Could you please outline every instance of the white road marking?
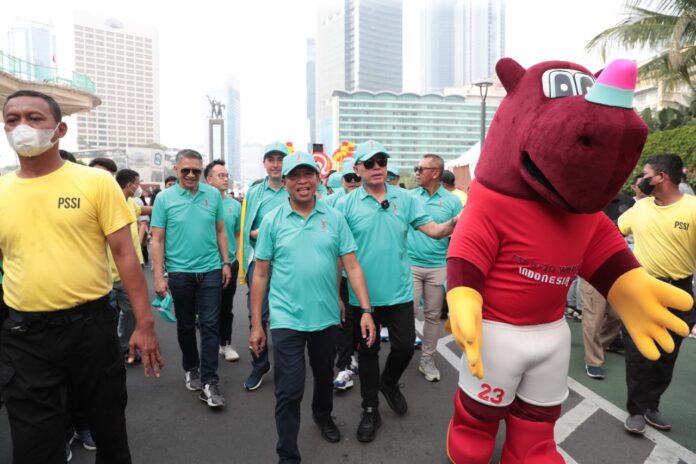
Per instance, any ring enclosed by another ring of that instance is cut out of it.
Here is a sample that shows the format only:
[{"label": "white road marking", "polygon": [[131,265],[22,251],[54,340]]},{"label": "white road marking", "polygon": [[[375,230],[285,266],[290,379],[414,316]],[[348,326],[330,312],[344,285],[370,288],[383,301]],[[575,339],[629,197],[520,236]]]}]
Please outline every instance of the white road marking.
[{"label": "white road marking", "polygon": [[598,406],[591,401],[585,399],[560,417],[555,426],[555,434],[556,442],[560,444],[575,430],[599,409]]}]

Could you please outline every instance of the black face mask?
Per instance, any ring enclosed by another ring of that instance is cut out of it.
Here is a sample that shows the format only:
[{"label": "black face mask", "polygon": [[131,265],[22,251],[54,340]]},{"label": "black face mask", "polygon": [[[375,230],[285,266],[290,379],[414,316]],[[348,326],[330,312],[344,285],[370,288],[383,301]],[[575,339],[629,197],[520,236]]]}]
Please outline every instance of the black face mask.
[{"label": "black face mask", "polygon": [[650,185],[650,182],[654,176],[649,176],[651,177],[644,177],[640,182],[638,186],[640,191],[644,194],[647,195],[651,195],[655,187],[654,185]]}]

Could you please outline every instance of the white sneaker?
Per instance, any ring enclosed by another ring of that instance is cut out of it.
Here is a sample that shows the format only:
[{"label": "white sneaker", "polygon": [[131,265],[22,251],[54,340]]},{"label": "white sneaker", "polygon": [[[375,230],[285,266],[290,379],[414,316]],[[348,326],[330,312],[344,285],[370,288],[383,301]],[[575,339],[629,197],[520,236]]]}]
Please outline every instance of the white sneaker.
[{"label": "white sneaker", "polygon": [[352,379],[352,371],[347,369],[339,372],[336,376],[334,383],[334,388],[340,390],[346,390],[349,388],[353,387],[354,383]]},{"label": "white sneaker", "polygon": [[427,357],[423,356],[425,357],[421,357],[418,369],[424,376],[427,381],[432,382],[440,380],[440,373],[436,366],[432,357]]},{"label": "white sneaker", "polygon": [[381,327],[380,332],[380,340],[383,342],[389,342],[389,335],[388,328],[386,327]]},{"label": "white sneaker", "polygon": [[359,365],[357,359],[353,354],[351,357],[351,363],[349,367],[348,368],[352,373],[353,375],[357,375],[359,372]]},{"label": "white sneaker", "polygon": [[219,347],[219,354],[224,357],[226,361],[235,362],[233,361],[238,361],[240,357],[238,353],[231,344],[227,344]]}]

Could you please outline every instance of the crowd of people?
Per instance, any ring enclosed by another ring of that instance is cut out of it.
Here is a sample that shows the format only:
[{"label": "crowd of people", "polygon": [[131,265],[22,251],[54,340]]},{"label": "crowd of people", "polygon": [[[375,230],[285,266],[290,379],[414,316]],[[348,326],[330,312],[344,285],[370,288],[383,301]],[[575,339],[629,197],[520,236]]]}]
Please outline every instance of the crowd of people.
[{"label": "crowd of people", "polygon": [[[142,267],[150,260],[157,297],[172,297],[184,386],[212,409],[225,407],[224,393],[219,389],[218,360],[237,361],[241,357],[232,344],[233,304],[238,282],[248,285],[247,304],[251,365],[242,387],[251,392],[259,389],[273,364],[278,460],[284,463],[299,462],[300,405],[305,385],[305,351],[309,357],[313,378],[312,417],[325,441],[337,443],[342,435],[332,416],[334,391],[352,388],[359,377],[362,414],[355,435],[360,442],[372,442],[382,424],[379,393],[398,416],[409,410],[399,381],[412,360],[417,342],[414,318],[423,312],[422,348],[417,368],[427,382],[440,381],[436,350],[445,299],[448,242],[467,200],[439,155],[425,154],[414,168],[417,187],[409,191],[399,186],[399,175],[389,169],[389,151],[377,141],[362,142],[323,187],[314,157],[277,141],[266,146],[262,157],[266,176],[250,185],[242,202],[229,195],[229,174],[223,160],[204,165],[202,154],[188,148],[176,155],[175,176],[166,179],[163,191],[142,191],[139,174],[100,157],[83,166],[58,146],[67,129],[55,100],[35,91],[19,91],[8,97],[2,111],[8,140],[19,156],[20,169],[0,179],[0,248],[3,260],[0,348],[0,395],[10,418],[14,463],[65,463],[70,457],[70,442],[75,438],[97,453],[97,462],[131,463],[125,424],[126,364],[142,363],[145,375],[158,375],[163,365]],[[682,161],[676,154],[650,157],[635,185],[637,199],[618,199],[606,211],[634,248],[636,257],[652,276],[692,293],[693,270],[696,266],[695,197],[682,193]],[[674,352],[655,361],[644,360],[604,297],[583,280],[571,292],[575,317],[582,313],[586,371],[592,378],[603,379],[604,352],[620,340],[625,350],[629,417],[624,425],[629,432],[642,434],[647,424],[663,430],[672,426],[659,409],[660,398],[670,383],[682,338],[673,334]],[[380,336],[382,327],[388,330],[389,352],[381,370],[378,357],[386,336]],[[694,328],[694,310],[674,313]],[[49,242],[40,239],[48,232],[56,239]]]}]

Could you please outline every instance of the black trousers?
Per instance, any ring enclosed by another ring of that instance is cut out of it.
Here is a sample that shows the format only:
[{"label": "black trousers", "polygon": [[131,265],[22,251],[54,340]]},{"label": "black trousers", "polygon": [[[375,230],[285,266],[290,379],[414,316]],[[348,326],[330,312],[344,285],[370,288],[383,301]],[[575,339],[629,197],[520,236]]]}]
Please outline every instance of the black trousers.
[{"label": "black trousers", "polygon": [[28,313],[8,309],[8,316],[3,324],[0,346],[0,392],[4,399],[9,418],[15,464],[65,464],[65,427],[69,412],[68,399],[70,392],[80,402],[97,446],[96,463],[131,463],[126,430],[125,409],[127,401],[125,367],[116,330],[117,317],[106,296],[72,309],[52,312]]},{"label": "black trousers", "polygon": [[298,331],[290,329],[271,329],[273,341],[275,394],[276,398],[275,416],[278,439],[276,449],[280,463],[299,463],[301,459],[297,442],[300,425],[300,404],[303,397],[305,382],[305,345],[307,349],[314,380],[312,410],[314,419],[320,423],[331,415],[333,403],[333,362],[335,354],[337,327],[333,326],[319,331]]},{"label": "black trousers", "polygon": [[[670,332],[676,346],[672,353],[666,353],[658,346],[661,357],[656,361],[650,361],[642,356],[627,331],[622,326],[622,336],[625,347],[626,379],[627,387],[627,410],[630,415],[644,414],[647,409],[658,410],[661,396],[670,385],[675,365],[683,338]],[[686,322],[691,330],[696,322],[696,311],[693,307],[689,312],[678,311],[670,309],[673,314]],[[676,280],[661,279],[693,295],[692,276],[685,279]]]},{"label": "black trousers", "polygon": [[235,260],[232,264],[232,279],[227,287],[222,287],[219,321],[219,344],[222,346],[231,343],[232,331],[232,327],[234,318],[233,309],[233,300],[236,292],[239,266],[239,262]]},{"label": "black trousers", "polygon": [[348,296],[347,277],[341,277],[340,296],[346,310],[345,313],[345,320],[341,325],[338,331],[337,344],[336,348],[337,354],[336,368],[340,371],[347,369],[351,363],[351,357],[355,350],[355,345],[353,341],[353,327],[354,321],[353,312],[349,307]]},{"label": "black trousers", "polygon": [[[395,385],[407,367],[414,353],[415,329],[413,310],[413,301],[389,306],[375,306],[373,315],[377,332],[377,336],[374,345],[368,348],[362,337],[359,323],[354,323],[354,342],[358,352],[359,375],[361,387],[362,407],[378,407],[379,403],[378,395],[380,380],[388,385]],[[380,339],[379,334],[380,326],[385,326],[389,329],[390,345],[390,352],[388,356],[380,379],[379,362]],[[362,315],[361,309],[356,306],[349,306],[353,313],[353,321],[359,321]]]}]

